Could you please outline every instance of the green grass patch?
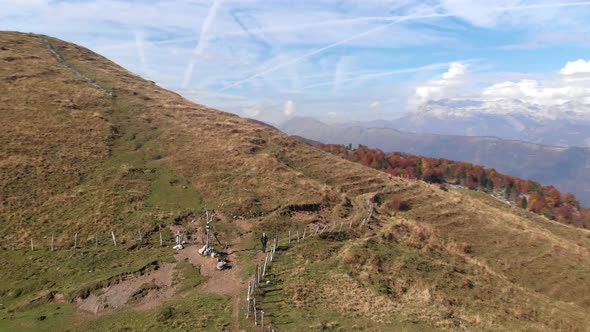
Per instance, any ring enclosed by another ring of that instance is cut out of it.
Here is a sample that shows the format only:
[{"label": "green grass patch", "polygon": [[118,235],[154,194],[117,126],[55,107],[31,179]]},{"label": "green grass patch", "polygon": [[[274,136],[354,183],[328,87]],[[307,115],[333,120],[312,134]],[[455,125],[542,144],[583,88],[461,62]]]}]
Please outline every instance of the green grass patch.
[{"label": "green grass patch", "polygon": [[175,270],[174,279],[174,284],[178,285],[178,292],[182,293],[193,290],[200,285],[205,282],[207,278],[201,275],[199,266],[196,266],[186,261],[182,261],[177,263]]}]

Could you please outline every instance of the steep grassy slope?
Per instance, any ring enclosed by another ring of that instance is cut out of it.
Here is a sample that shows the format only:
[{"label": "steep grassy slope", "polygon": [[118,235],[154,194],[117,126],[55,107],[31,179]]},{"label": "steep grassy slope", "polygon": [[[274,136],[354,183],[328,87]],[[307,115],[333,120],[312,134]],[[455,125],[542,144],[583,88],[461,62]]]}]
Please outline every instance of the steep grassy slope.
[{"label": "steep grassy slope", "polygon": [[[425,183],[400,179],[315,149],[275,130],[232,115],[192,103],[132,74],[87,49],[48,37],[15,33],[0,33],[0,124],[5,130],[0,131],[0,234],[2,241],[0,279],[0,330],[233,330],[254,328],[243,318],[243,292],[214,294],[199,286],[203,281],[185,260],[176,264],[170,249],[156,244],[159,230],[169,239],[172,227],[198,232],[202,231],[202,215],[207,208],[219,212],[215,225],[221,239],[232,247],[237,271],[245,279],[261,257],[252,250],[260,231],[281,232],[309,225],[326,225],[336,222],[358,222],[367,215],[367,199],[373,198],[378,204],[367,228],[359,228],[340,236],[328,234],[282,252],[272,273],[281,287],[260,299],[269,314],[267,319],[280,330],[390,330],[393,323],[405,330],[446,329],[487,329],[584,330],[590,322],[590,238],[587,232],[560,225],[468,192],[446,192]],[[174,263],[179,296],[162,300],[159,306],[142,309],[129,306],[98,316],[82,313],[75,304],[91,294],[101,296],[101,287],[121,281],[122,275],[146,273],[166,263]],[[119,234],[119,247],[106,246],[110,230]],[[48,251],[49,237],[56,233],[59,251]],[[71,249],[74,234],[78,233],[80,250]],[[34,240],[39,250],[27,251],[29,240]],[[143,231],[143,241],[128,234]],[[98,246],[93,248],[96,233],[100,234]]]}]

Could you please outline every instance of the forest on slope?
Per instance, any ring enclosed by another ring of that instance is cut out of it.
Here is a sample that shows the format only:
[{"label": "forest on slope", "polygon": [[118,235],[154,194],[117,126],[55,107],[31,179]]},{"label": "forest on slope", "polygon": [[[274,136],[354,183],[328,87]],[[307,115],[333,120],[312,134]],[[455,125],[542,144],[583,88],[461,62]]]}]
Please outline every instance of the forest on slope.
[{"label": "forest on slope", "polygon": [[582,208],[577,198],[572,193],[563,193],[551,185],[542,185],[535,181],[528,179],[526,180],[500,173],[492,168],[487,168],[479,165],[440,158],[423,157],[399,152],[385,153],[378,149],[372,149],[360,144],[355,150],[350,146],[331,144],[318,144],[318,148],[344,158],[385,172],[394,176],[423,180],[430,183],[461,185],[473,190],[481,190],[487,192],[499,194],[512,204],[561,222],[584,228],[590,228],[590,209]]}]

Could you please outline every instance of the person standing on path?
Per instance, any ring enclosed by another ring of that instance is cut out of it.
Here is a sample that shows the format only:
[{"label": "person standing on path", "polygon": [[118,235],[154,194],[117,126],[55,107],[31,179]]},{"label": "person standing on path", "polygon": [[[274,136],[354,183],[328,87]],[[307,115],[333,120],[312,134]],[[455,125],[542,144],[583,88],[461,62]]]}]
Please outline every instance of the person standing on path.
[{"label": "person standing on path", "polygon": [[268,238],[266,234],[264,232],[261,238],[262,250],[262,252],[266,252],[266,248],[268,240]]}]

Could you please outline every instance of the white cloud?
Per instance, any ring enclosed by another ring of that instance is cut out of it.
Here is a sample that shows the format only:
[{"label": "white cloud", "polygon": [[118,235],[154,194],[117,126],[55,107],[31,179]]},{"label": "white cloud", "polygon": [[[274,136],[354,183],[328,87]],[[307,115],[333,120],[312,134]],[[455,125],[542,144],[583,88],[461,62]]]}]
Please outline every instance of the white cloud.
[{"label": "white cloud", "polygon": [[464,77],[466,72],[466,68],[463,64],[456,62],[450,64],[448,71],[443,74],[441,79],[428,81],[423,85],[416,87],[414,97],[409,103],[418,106],[430,100],[435,100],[445,98],[453,97],[455,94],[463,84]]},{"label": "white cloud", "polygon": [[535,104],[544,105],[557,105],[572,101],[577,101],[585,103],[590,96],[590,87],[582,85],[570,85],[570,84],[546,87],[540,81],[527,79],[516,82],[509,81],[493,85],[483,90],[482,96],[492,98],[515,99]]},{"label": "white cloud", "polygon": [[533,79],[524,79],[517,82],[508,81],[495,84],[487,88],[482,91],[482,96],[487,98],[516,99],[533,104],[544,105],[559,105],[570,101],[586,103],[590,100],[590,63],[583,60],[579,60],[572,62],[568,62],[560,71],[560,76],[558,79],[541,81]]},{"label": "white cloud", "polygon": [[[505,99],[519,100],[526,103],[545,106],[561,105],[568,102],[590,103],[590,61],[578,60],[577,61],[567,62],[559,72],[560,76],[542,80],[531,78],[527,78],[516,81],[506,81],[493,84],[475,93],[474,99],[492,100]],[[465,66],[460,63],[453,63],[440,79],[428,81],[422,85],[416,87],[415,96],[410,101],[410,106],[419,106],[431,100],[437,100],[456,97],[459,91],[467,80]]]},{"label": "white cloud", "polygon": [[260,111],[258,109],[252,108],[242,109],[242,113],[249,117],[255,117],[260,114]]},{"label": "white cloud", "polygon": [[579,60],[571,62],[567,62],[565,66],[559,72],[563,75],[572,75],[580,73],[590,73],[590,60],[586,61],[582,59],[579,59]]},{"label": "white cloud", "polygon": [[371,114],[379,114],[383,113],[384,107],[383,109],[381,101],[377,100],[376,100],[369,104],[370,108],[369,111],[373,113]]},{"label": "white cloud", "polygon": [[465,67],[463,64],[459,63],[451,63],[451,64],[448,71],[442,75],[443,79],[447,80],[451,80],[464,75],[465,73]]},{"label": "white cloud", "polygon": [[285,103],[283,111],[283,114],[288,117],[293,115],[295,112],[295,103],[291,100],[287,100]]},{"label": "white cloud", "polygon": [[335,112],[329,112],[326,114],[328,118],[333,120],[334,119],[338,117],[338,114]]}]

